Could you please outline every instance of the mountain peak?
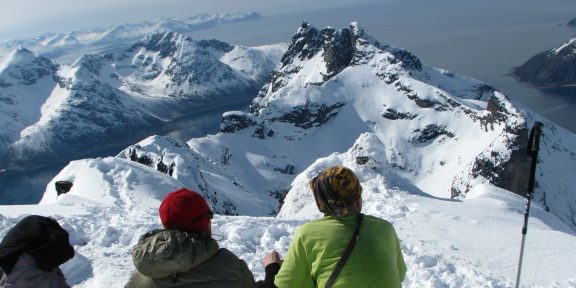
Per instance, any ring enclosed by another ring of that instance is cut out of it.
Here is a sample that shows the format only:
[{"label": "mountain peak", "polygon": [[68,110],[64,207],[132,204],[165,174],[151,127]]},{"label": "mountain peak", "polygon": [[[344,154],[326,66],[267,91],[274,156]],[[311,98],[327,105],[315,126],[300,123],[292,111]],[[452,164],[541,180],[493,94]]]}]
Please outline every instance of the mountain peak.
[{"label": "mountain peak", "polygon": [[[405,50],[386,45],[382,45],[370,35],[366,34],[357,22],[353,22],[347,27],[337,30],[331,26],[319,30],[312,25],[308,21],[304,21],[295,33],[287,50],[281,59],[281,64],[278,70],[273,73],[270,85],[260,91],[259,98],[263,98],[269,92],[274,93],[297,78],[304,85],[321,85],[347,68],[367,63],[377,55],[384,52],[389,56],[378,64],[383,70],[387,67],[396,67],[397,73],[400,69],[406,74],[422,71],[422,64],[416,56]],[[302,67],[309,61],[315,62],[316,68],[303,71]],[[394,78],[398,75],[389,74]],[[396,79],[389,79],[391,83]]]},{"label": "mountain peak", "polygon": [[25,65],[33,61],[37,56],[33,52],[22,46],[19,47],[9,54],[2,59],[0,63],[0,73],[5,69],[10,66],[15,65]]},{"label": "mountain peak", "polygon": [[171,56],[178,50],[178,43],[185,41],[193,41],[190,37],[177,33],[173,32],[154,32],[149,34],[142,40],[136,45],[145,47],[147,50],[160,52],[160,56],[164,58],[164,57]]},{"label": "mountain peak", "polygon": [[14,82],[26,85],[34,84],[38,79],[55,72],[57,65],[49,59],[39,56],[26,48],[22,47],[19,47],[0,61],[0,76],[5,76],[2,82],[4,86],[12,85],[8,83]]}]

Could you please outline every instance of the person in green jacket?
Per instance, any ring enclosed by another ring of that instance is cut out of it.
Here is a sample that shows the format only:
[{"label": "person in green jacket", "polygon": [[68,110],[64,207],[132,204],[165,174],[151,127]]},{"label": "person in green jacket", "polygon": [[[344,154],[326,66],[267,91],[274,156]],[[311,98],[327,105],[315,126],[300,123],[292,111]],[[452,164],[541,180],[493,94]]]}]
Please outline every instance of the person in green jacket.
[{"label": "person in green jacket", "polygon": [[183,188],[167,194],[159,209],[161,221],[165,229],[153,230],[143,235],[132,250],[132,258],[136,268],[125,287],[130,288],[184,287],[197,288],[239,288],[255,286],[254,276],[245,262],[225,248],[219,248],[218,243],[211,236],[211,221],[213,214],[205,200],[201,195],[188,189]]},{"label": "person in green jacket", "polygon": [[334,166],[323,171],[309,183],[319,210],[325,214],[323,218],[304,224],[295,234],[283,262],[274,250],[264,258],[263,263],[266,273],[266,279],[259,283],[259,287],[278,287],[282,288],[293,287],[305,288],[310,287],[327,287],[327,283],[344,252],[349,244],[357,226],[357,218],[361,217],[359,234],[349,256],[340,272],[336,277],[332,287],[360,287],[383,288],[400,287],[407,271],[397,235],[391,223],[376,217],[361,214],[362,206],[362,188],[356,175],[348,168],[341,166]]}]

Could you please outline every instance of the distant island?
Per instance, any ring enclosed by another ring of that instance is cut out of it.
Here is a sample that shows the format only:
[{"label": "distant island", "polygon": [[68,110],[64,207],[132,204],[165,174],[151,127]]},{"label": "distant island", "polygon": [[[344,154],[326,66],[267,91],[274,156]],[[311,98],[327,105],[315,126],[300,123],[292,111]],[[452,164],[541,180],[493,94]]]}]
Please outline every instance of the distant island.
[{"label": "distant island", "polygon": [[[550,50],[542,52],[534,56],[520,66],[515,68],[512,73],[516,79],[527,82],[536,87],[556,87],[576,84],[576,36],[561,45]],[[570,21],[576,22],[576,18]]]},{"label": "distant island", "polygon": [[566,23],[566,26],[572,27],[576,27],[576,17],[573,18]]}]

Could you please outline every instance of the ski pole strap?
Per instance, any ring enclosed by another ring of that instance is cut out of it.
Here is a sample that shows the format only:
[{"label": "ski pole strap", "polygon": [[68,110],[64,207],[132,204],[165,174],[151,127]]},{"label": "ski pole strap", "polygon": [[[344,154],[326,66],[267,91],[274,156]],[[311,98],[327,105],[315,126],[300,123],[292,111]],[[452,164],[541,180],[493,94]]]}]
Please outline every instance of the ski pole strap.
[{"label": "ski pole strap", "polygon": [[358,240],[359,236],[360,229],[363,221],[363,214],[358,212],[356,220],[356,227],[354,233],[349,242],[347,246],[345,251],[340,259],[337,264],[326,284],[326,288],[331,288],[334,284],[339,274],[343,268],[349,257]]}]

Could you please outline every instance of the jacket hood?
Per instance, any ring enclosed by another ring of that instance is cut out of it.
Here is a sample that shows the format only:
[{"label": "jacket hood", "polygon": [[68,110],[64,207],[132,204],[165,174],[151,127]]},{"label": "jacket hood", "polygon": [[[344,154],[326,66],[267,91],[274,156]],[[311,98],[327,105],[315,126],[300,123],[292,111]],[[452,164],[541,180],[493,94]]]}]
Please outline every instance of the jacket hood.
[{"label": "jacket hood", "polygon": [[169,229],[167,230],[154,230],[147,233],[142,236],[137,244],[132,248],[132,256],[135,267],[142,274],[152,278],[162,278],[177,273],[187,271],[211,258],[219,249],[218,244],[213,238],[202,239],[198,239],[197,235],[182,231]]}]

